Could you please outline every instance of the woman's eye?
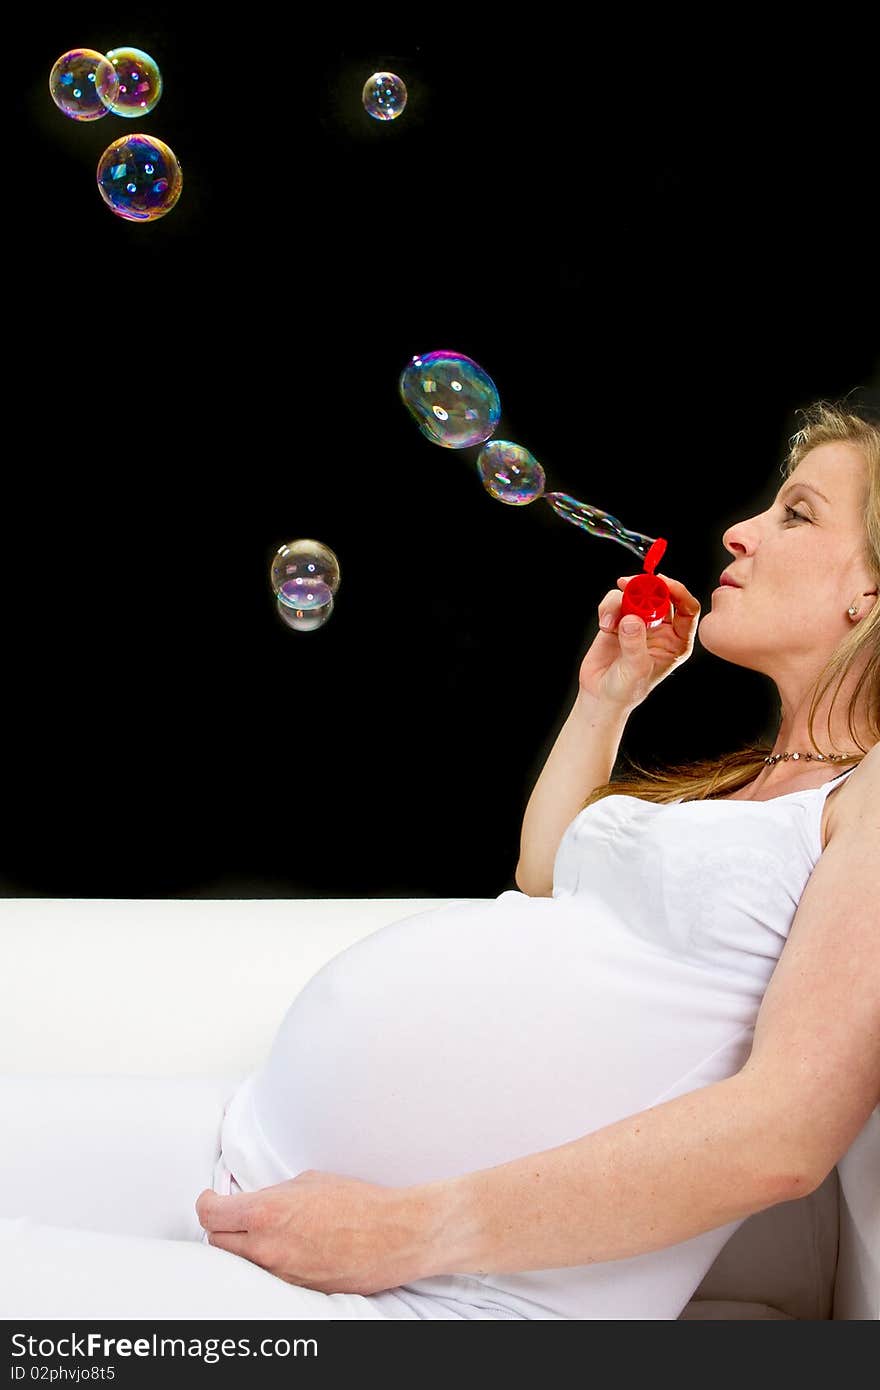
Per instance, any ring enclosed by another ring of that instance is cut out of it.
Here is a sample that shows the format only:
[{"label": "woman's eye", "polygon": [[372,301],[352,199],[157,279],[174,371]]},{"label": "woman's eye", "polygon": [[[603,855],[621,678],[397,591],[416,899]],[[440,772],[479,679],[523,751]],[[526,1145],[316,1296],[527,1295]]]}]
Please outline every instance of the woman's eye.
[{"label": "woman's eye", "polygon": [[791,518],[807,522],[809,522],[809,518],[803,515],[786,505],[784,505],[784,509],[787,514]]}]

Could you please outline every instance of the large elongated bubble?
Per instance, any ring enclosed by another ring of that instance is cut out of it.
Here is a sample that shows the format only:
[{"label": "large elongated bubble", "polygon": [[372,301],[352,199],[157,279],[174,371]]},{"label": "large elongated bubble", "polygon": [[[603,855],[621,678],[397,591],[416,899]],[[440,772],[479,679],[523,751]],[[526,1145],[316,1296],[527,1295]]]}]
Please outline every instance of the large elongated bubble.
[{"label": "large elongated bubble", "polygon": [[657,538],[652,537],[626,529],[617,518],[597,508],[581,502],[569,495],[559,492],[545,492],[543,496],[557,514],[595,536],[616,541],[644,560]]},{"label": "large elongated bubble", "polygon": [[500,419],[501,410],[499,393],[492,379],[473,359],[457,352],[441,350],[414,357],[401,374],[399,386],[401,396],[425,436],[432,442],[447,448],[464,448],[482,443],[492,435]]}]

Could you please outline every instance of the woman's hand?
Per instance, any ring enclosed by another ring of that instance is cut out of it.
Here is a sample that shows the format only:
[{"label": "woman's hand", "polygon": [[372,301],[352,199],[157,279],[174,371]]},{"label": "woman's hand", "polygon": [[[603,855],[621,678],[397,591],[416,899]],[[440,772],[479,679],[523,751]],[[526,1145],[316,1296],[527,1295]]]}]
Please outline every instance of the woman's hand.
[{"label": "woman's hand", "polygon": [[208,1188],[200,1194],[194,1206],[201,1225],[209,1232],[208,1243],[248,1259],[289,1283],[327,1292],[368,1294],[395,1287],[425,1275],[432,1247],[433,1219],[428,1205],[414,1198],[415,1189],[396,1188],[314,1170],[306,1170],[293,1179],[252,1192],[221,1196]]},{"label": "woman's hand", "polygon": [[[617,579],[618,590],[609,591],[598,606],[600,628],[579,669],[579,690],[597,701],[629,711],[637,707],[670,672],[685,661],[692,653],[700,611],[700,604],[681,583],[664,574],[658,574],[670,590],[673,611],[656,628],[648,629],[644,621],[631,614],[627,615],[623,628],[618,623],[623,590],[633,575]],[[634,624],[634,632],[626,631],[630,624]],[[607,627],[603,627],[603,620],[610,620]]]}]

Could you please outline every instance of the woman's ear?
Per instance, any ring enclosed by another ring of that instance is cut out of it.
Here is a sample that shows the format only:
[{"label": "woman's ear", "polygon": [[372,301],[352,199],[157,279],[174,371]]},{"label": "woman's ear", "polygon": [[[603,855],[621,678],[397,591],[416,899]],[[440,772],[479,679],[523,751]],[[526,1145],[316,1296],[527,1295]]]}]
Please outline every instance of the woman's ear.
[{"label": "woman's ear", "polygon": [[848,610],[848,615],[853,622],[863,619],[871,610],[877,597],[877,590],[872,591],[867,591],[858,596],[850,606]]}]

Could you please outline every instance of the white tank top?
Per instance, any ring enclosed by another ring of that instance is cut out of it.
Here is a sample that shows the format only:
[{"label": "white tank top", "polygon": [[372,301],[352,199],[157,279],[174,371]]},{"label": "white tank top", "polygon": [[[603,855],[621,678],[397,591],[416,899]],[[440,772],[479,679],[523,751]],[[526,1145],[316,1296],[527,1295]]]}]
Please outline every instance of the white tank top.
[{"label": "white tank top", "polygon": [[[452,904],[391,923],[339,953],[312,978],[289,1007],[264,1066],[243,1083],[229,1103],[222,1130],[222,1159],[243,1191],[279,1183],[310,1167],[391,1185],[420,1184],[485,1168],[568,1142],[639,1111],[733,1075],[748,1059],[758,1010],[810,875],[821,854],[821,818],[826,796],[852,768],[822,786],[763,801],[703,801],[660,804],[611,794],[578,814],[566,829],[556,855],[552,898],[532,898],[514,889],[485,902]],[[408,1302],[421,1316],[518,1317],[532,1319],[675,1319],[741,1221],[662,1250],[601,1264],[507,1274],[437,1276],[416,1281],[386,1296]]]}]

